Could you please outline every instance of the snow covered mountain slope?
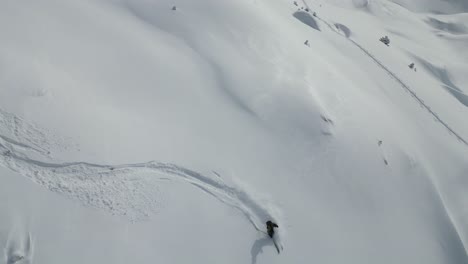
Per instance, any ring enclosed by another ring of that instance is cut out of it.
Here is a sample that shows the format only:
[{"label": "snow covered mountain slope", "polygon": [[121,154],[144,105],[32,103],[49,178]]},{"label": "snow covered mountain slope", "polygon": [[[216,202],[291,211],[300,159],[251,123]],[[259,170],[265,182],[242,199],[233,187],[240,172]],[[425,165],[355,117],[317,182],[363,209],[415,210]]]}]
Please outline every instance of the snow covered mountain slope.
[{"label": "snow covered mountain slope", "polygon": [[[4,250],[3,263],[328,263],[468,263],[466,248],[468,241],[468,194],[468,78],[468,18],[465,2],[432,0],[408,1],[373,0],[291,1],[244,0],[232,1],[205,0],[153,1],[146,0],[22,1],[2,0],[0,6],[0,245]],[[284,248],[279,256],[265,233],[265,221],[273,220],[279,224],[277,241]],[[378,40],[386,35],[391,39],[388,46]]]},{"label": "snow covered mountain slope", "polygon": [[468,2],[464,0],[411,0],[413,1],[407,0],[391,0],[391,1],[401,5],[404,7],[417,12],[428,12],[442,14],[465,13],[468,11]]}]

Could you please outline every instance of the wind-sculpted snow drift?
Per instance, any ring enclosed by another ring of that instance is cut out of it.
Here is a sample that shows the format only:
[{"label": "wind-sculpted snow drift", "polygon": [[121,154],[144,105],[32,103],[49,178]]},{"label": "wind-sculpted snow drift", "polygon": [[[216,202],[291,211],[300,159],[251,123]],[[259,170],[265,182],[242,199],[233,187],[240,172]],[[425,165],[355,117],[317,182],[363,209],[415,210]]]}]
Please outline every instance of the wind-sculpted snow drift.
[{"label": "wind-sculpted snow drift", "polygon": [[[36,148],[20,141],[33,142],[34,139],[28,141],[23,137],[34,136],[33,126],[25,124],[23,120],[16,117],[15,119],[25,131],[20,134],[18,139],[11,139],[0,134],[0,164],[10,169],[28,177],[37,183],[53,191],[78,200],[83,204],[107,210],[113,214],[125,216],[134,221],[144,220],[157,211],[160,206],[159,202],[158,181],[162,179],[172,179],[187,182],[211,195],[220,201],[240,211],[258,231],[266,220],[275,218],[268,209],[259,204],[253,197],[243,190],[237,187],[228,185],[221,180],[219,176],[212,178],[189,169],[174,164],[151,161],[143,163],[113,165],[97,164],[85,162],[76,162],[56,163],[51,161],[49,156],[43,154],[44,161],[32,158],[27,154]],[[5,119],[5,113],[0,111],[0,118]],[[50,152],[46,150],[36,150],[42,154]],[[11,129],[11,127],[3,127],[2,130]]]}]

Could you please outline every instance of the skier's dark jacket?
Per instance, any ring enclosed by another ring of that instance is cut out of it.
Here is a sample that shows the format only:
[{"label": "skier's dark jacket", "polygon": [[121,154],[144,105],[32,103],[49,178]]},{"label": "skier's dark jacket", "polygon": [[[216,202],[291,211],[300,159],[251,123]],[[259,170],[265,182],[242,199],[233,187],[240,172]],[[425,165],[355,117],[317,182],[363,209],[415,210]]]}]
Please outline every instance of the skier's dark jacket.
[{"label": "skier's dark jacket", "polygon": [[271,221],[267,221],[266,224],[267,228],[267,232],[270,237],[273,238],[274,233],[274,229],[275,227],[278,228],[278,225],[275,223]]}]

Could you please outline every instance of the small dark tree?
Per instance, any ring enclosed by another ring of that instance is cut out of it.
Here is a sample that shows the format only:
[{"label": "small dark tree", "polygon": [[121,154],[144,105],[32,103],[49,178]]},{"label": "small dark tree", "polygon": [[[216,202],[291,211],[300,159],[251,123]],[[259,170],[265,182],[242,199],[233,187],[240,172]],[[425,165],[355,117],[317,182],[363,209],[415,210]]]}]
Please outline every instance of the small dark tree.
[{"label": "small dark tree", "polygon": [[412,63],[407,66],[411,69],[413,69],[415,64],[413,63]]},{"label": "small dark tree", "polygon": [[177,9],[176,5],[175,7],[174,5],[172,8],[173,11],[176,11]]},{"label": "small dark tree", "polygon": [[389,46],[390,42],[390,38],[389,40],[388,36],[383,36],[385,37],[380,38],[380,41],[386,45]]}]

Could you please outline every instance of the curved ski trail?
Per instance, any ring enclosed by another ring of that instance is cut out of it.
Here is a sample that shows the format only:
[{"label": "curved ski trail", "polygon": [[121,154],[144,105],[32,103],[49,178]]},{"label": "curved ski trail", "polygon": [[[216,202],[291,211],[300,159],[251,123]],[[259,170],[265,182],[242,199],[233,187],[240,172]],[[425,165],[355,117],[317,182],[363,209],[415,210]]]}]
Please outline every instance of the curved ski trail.
[{"label": "curved ski trail", "polygon": [[[275,218],[270,212],[269,208],[264,207],[248,193],[240,188],[226,184],[219,176],[210,177],[189,169],[173,164],[153,161],[142,163],[112,165],[83,162],[77,162],[57,163],[31,158],[27,153],[35,149],[27,144],[8,139],[0,134],[0,165],[26,176],[35,182],[53,191],[78,200],[83,204],[107,210],[113,214],[125,216],[134,221],[146,220],[151,214],[158,212],[161,203],[158,190],[160,180],[170,178],[188,183],[209,194],[225,204],[230,206],[241,212],[257,231],[262,231],[264,222]],[[44,159],[48,159],[47,155],[43,155]]]}]

